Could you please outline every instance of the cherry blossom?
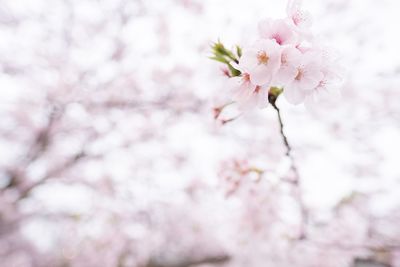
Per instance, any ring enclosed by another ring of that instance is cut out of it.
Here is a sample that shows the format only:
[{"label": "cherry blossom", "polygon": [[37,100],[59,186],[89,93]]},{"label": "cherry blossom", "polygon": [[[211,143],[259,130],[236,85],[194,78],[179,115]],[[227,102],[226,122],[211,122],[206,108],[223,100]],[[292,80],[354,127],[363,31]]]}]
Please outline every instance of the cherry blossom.
[{"label": "cherry blossom", "polygon": [[274,84],[285,87],[287,85],[291,83],[295,78],[297,74],[297,70],[296,66],[297,66],[301,59],[302,54],[300,50],[296,47],[291,45],[290,45],[283,47],[283,48],[281,56],[281,67],[278,72],[275,78],[274,83]]},{"label": "cherry blossom", "polygon": [[280,45],[284,45],[291,44],[296,45],[298,41],[299,36],[292,28],[288,21],[289,20],[280,19],[276,20],[270,19],[266,19],[262,21],[258,24],[259,34],[261,38],[274,40]]},{"label": "cherry blossom", "polygon": [[289,19],[294,25],[300,28],[308,28],[311,26],[312,22],[310,13],[301,9],[302,4],[302,0],[289,0],[288,3],[286,11]]},{"label": "cherry blossom", "polygon": [[284,94],[286,98],[290,103],[294,104],[298,104],[304,101],[305,97],[312,92],[313,89],[318,87],[322,81],[324,77],[324,75],[321,69],[320,63],[318,59],[315,59],[315,53],[309,52],[304,54],[301,61],[298,63],[293,65],[295,68],[295,76],[293,80],[287,84],[284,90]]},{"label": "cherry blossom", "polygon": [[281,50],[279,45],[275,41],[271,40],[259,40],[250,47],[244,51],[242,56],[239,61],[239,68],[249,74],[249,78],[252,83],[260,86],[269,85],[272,81],[281,64]]},{"label": "cherry blossom", "polygon": [[250,74],[244,72],[241,77],[234,78],[234,82],[237,84],[234,86],[233,99],[239,104],[242,109],[248,109],[255,106],[260,107],[265,107],[268,103],[268,96],[269,86],[262,86],[253,84],[250,80]]},{"label": "cherry blossom", "polygon": [[339,101],[340,97],[340,87],[343,82],[343,78],[341,72],[338,70],[332,69],[328,64],[322,68],[321,72],[323,74],[317,86],[312,89],[307,95],[305,99],[305,103],[306,107],[311,108],[315,105],[317,105],[320,100],[325,99],[334,98]]},{"label": "cherry blossom", "polygon": [[242,110],[246,110],[250,109],[254,107],[258,107],[262,108],[268,106],[268,98],[269,86],[267,85],[262,86],[254,84],[251,80],[250,73],[246,72],[244,68],[237,64],[233,64],[234,67],[242,73],[241,76],[231,78],[232,94],[233,95],[232,99],[237,102]]}]

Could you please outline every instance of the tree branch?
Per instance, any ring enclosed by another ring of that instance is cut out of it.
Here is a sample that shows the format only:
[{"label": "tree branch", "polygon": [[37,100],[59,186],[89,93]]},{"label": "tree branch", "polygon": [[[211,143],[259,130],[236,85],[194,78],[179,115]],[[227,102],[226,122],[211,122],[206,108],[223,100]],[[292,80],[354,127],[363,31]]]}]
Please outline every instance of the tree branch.
[{"label": "tree branch", "polygon": [[221,255],[208,256],[197,258],[184,258],[181,260],[174,262],[158,262],[158,260],[150,260],[146,267],[190,267],[207,264],[208,265],[222,264],[227,262],[230,260],[230,256],[228,255],[223,254]]},{"label": "tree branch", "polygon": [[308,220],[308,212],[305,206],[302,195],[302,191],[300,183],[300,175],[297,167],[295,163],[295,160],[292,154],[292,148],[284,131],[284,125],[281,114],[280,110],[276,104],[276,97],[272,102],[270,99],[270,102],[277,113],[280,129],[280,134],[286,149],[286,154],[289,158],[291,163],[291,170],[293,174],[293,179],[289,181],[293,186],[294,192],[294,196],[298,203],[300,209],[301,217],[299,239],[302,240],[306,238],[306,228]]}]

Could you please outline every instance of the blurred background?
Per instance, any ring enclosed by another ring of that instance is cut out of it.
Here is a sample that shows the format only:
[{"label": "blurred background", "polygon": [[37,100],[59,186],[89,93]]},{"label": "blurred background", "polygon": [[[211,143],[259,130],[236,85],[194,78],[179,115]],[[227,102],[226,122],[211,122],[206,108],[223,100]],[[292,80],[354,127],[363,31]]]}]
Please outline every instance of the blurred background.
[{"label": "blurred background", "polygon": [[[266,17],[285,17],[286,2],[269,0],[227,1],[217,0],[0,0],[0,267],[154,267],[230,266],[363,267],[400,266],[400,114],[399,93],[400,71],[399,2],[395,0],[304,0],[303,7],[313,15],[313,31],[323,42],[336,50],[347,72],[341,99],[326,100],[313,110],[290,105],[283,99],[279,100],[286,131],[300,175],[300,191],[285,181],[290,168],[279,132],[277,117],[272,108],[251,111],[230,122],[236,111],[225,111],[215,120],[215,110],[229,101],[229,87],[218,64],[209,60],[211,44],[219,39],[229,47],[255,41],[257,22]],[[307,212],[307,221],[301,214],[301,205]]]}]

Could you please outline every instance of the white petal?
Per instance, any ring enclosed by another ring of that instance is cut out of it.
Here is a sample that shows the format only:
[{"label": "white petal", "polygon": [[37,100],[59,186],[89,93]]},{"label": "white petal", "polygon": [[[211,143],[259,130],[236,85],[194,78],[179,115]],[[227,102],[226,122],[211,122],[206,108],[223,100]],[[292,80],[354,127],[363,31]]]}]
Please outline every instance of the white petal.
[{"label": "white petal", "polygon": [[297,88],[293,87],[287,87],[286,89],[285,87],[283,93],[288,102],[295,105],[299,104],[304,101],[305,97],[305,93],[303,92]]}]

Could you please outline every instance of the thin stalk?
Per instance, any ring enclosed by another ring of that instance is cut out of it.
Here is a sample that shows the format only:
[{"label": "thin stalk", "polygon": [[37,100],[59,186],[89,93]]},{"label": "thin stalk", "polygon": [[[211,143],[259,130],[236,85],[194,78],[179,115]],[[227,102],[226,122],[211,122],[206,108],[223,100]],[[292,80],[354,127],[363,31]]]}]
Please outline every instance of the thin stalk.
[{"label": "thin stalk", "polygon": [[272,106],[277,112],[280,129],[280,134],[286,149],[286,154],[289,158],[291,163],[291,170],[293,173],[293,179],[289,181],[293,186],[294,192],[294,196],[298,203],[300,211],[301,217],[299,236],[299,239],[302,240],[306,238],[306,227],[308,219],[308,212],[305,206],[302,195],[302,190],[300,182],[300,175],[297,167],[295,163],[295,160],[292,154],[292,148],[284,131],[284,125],[281,114],[280,109],[276,105],[275,101],[273,101]]}]

